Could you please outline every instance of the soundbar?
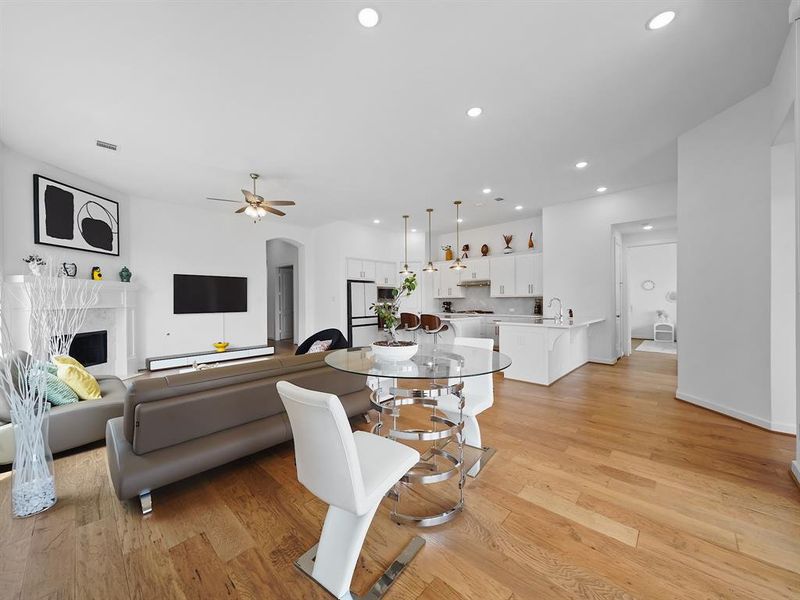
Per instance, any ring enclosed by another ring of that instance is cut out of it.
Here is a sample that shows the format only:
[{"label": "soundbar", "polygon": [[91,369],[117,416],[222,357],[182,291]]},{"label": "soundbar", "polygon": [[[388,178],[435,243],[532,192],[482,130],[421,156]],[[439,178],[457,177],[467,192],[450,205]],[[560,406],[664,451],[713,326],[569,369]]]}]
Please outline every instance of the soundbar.
[{"label": "soundbar", "polygon": [[145,362],[147,371],[155,371],[185,367],[195,364],[214,363],[269,356],[274,354],[274,348],[267,346],[252,346],[239,348],[231,348],[223,352],[210,351],[176,355],[146,358]]}]

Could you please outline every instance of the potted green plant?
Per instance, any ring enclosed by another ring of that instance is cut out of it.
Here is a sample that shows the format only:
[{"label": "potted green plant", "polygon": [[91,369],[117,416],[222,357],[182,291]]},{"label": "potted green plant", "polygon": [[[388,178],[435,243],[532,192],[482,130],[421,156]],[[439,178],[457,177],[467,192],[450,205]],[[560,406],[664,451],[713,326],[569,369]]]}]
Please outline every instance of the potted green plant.
[{"label": "potted green plant", "polygon": [[388,301],[377,302],[371,305],[371,309],[383,324],[384,331],[387,333],[388,339],[383,341],[377,341],[372,344],[372,349],[376,357],[380,359],[396,361],[407,360],[417,352],[417,346],[416,342],[398,340],[397,328],[400,323],[399,314],[401,301],[411,295],[417,287],[416,274],[404,278],[400,286],[392,290],[392,299]]}]

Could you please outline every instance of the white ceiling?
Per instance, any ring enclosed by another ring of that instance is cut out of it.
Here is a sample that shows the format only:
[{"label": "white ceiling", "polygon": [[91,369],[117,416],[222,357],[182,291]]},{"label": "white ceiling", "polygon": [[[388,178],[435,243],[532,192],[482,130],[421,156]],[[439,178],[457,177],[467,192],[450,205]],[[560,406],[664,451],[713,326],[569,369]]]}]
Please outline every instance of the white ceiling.
[{"label": "white ceiling", "polygon": [[[598,185],[617,191],[676,177],[676,136],[769,83],[788,31],[787,0],[517,1],[485,2],[372,2],[383,18],[375,29],[361,28],[355,16],[365,2],[78,2],[3,3],[0,19],[0,137],[10,147],[129,194],[208,207],[207,196],[238,198],[251,170],[268,178],[258,190],[263,196],[298,200],[285,219],[295,224],[314,225],[339,218],[400,228],[404,212],[423,225],[425,207],[450,210],[452,199],[464,199],[464,227],[475,227],[529,215],[549,204],[591,196]],[[649,17],[669,7],[679,12],[674,24],[655,33],[644,28]],[[122,148],[115,154],[94,147],[95,139],[109,140]],[[479,119],[466,118],[465,109],[477,105],[485,110]],[[500,207],[490,200],[480,208],[474,203],[499,195],[507,199]],[[572,167],[581,158],[592,163],[582,172]],[[488,185],[494,192],[485,198],[480,190]]]}]

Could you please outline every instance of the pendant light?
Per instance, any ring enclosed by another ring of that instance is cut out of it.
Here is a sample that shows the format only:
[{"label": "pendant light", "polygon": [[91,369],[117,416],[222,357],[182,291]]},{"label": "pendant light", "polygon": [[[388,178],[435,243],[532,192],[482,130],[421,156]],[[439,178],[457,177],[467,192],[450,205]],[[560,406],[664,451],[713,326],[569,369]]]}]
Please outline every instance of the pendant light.
[{"label": "pendant light", "polygon": [[423,271],[430,273],[438,271],[438,269],[434,265],[432,261],[431,252],[432,248],[431,247],[431,220],[433,209],[431,208],[426,209],[428,216],[428,225],[427,242],[428,262]]},{"label": "pendant light", "polygon": [[462,263],[459,256],[460,252],[460,244],[459,221],[460,223],[459,214],[459,208],[462,202],[457,200],[454,203],[456,207],[456,252],[457,259],[450,265],[449,269],[459,270],[466,269],[466,265]]},{"label": "pendant light", "polygon": [[407,256],[407,227],[409,216],[407,215],[403,215],[404,223],[404,262],[403,269],[398,273],[406,277],[414,274],[409,268]]}]

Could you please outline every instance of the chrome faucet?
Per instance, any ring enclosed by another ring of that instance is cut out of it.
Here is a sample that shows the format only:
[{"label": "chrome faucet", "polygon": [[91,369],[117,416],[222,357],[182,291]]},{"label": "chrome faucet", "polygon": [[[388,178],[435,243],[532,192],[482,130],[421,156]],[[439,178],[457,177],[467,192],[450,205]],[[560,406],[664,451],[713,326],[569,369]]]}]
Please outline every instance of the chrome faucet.
[{"label": "chrome faucet", "polygon": [[563,304],[561,299],[557,297],[552,297],[548,304],[548,308],[552,308],[553,302],[556,301],[558,302],[558,312],[556,313],[555,320],[557,322],[563,321]]}]

